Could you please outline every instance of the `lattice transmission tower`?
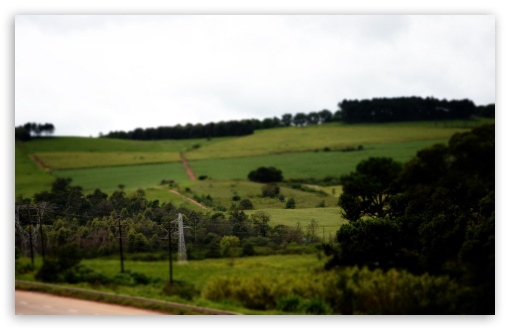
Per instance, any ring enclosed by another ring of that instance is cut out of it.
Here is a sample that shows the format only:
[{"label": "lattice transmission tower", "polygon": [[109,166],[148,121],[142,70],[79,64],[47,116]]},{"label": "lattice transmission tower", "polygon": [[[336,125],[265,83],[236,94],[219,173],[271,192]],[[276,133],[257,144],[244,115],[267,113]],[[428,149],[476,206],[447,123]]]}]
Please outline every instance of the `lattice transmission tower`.
[{"label": "lattice transmission tower", "polygon": [[186,263],[187,261],[187,255],[185,242],[184,233],[184,228],[190,228],[188,227],[183,225],[183,218],[181,212],[180,214],[179,212],[177,221],[178,223],[178,261],[181,263]]}]

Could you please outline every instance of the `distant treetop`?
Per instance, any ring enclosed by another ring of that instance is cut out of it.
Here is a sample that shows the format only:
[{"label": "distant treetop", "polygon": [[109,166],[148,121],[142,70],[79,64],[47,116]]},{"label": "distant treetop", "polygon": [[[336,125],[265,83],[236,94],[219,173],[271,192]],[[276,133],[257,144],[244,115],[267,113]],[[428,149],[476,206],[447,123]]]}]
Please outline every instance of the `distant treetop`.
[{"label": "distant treetop", "polygon": [[332,122],[356,123],[371,122],[388,122],[434,120],[468,119],[474,116],[495,118],[495,104],[477,106],[469,99],[457,100],[441,100],[430,97],[424,98],[412,96],[412,97],[378,98],[358,100],[344,100],[338,104],[338,109],[334,113],[326,109],[307,113],[301,112],[294,114],[286,113],[279,117],[270,117],[263,119],[251,119],[203,124],[191,124],[171,126],[162,126],[155,128],[137,128],[131,132],[117,131],[111,132],[100,137],[141,140],[184,139],[251,135],[256,130],[286,127],[300,127],[312,125],[319,125]]}]

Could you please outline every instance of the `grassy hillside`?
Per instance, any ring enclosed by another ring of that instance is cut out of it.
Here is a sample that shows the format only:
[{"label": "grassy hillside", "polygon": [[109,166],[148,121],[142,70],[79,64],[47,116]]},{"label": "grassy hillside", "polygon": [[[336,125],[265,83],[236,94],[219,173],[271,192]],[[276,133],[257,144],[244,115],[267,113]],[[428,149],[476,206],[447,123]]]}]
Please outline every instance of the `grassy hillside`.
[{"label": "grassy hillside", "polygon": [[436,143],[446,143],[447,139],[429,140],[365,145],[363,150],[347,152],[337,151],[326,152],[322,150],[315,152],[301,152],[222,159],[190,161],[190,166],[197,175],[206,175],[211,178],[222,180],[241,179],[246,179],[249,172],[261,166],[273,166],[281,169],[285,179],[322,178],[329,176],[337,177],[351,172],[361,160],[371,157],[390,157],[400,162],[405,162],[415,155],[418,150],[432,145]]},{"label": "grassy hillside", "polygon": [[[16,195],[32,196],[36,192],[48,189],[55,177],[71,177],[74,185],[81,185],[87,192],[97,188],[110,192],[116,189],[120,183],[132,190],[157,186],[164,179],[172,179],[180,183],[189,182],[188,177],[179,162],[179,152],[184,151],[196,175],[206,175],[211,178],[222,180],[245,179],[250,171],[260,166],[275,166],[283,170],[285,178],[322,178],[326,176],[338,176],[352,171],[360,160],[373,156],[387,156],[403,162],[407,160],[422,148],[438,142],[445,142],[453,133],[466,130],[482,121],[456,121],[452,122],[425,122],[347,125],[336,123],[317,126],[283,128],[257,131],[251,136],[207,139],[153,141],[139,141],[110,139],[66,137],[37,139],[29,142],[16,144]],[[34,156],[43,161],[45,166],[53,170],[50,174],[38,167],[33,160]],[[363,151],[341,152],[343,148],[363,145]],[[325,152],[325,147],[332,151]]]},{"label": "grassy hillside", "polygon": [[15,192],[17,197],[20,194],[26,197],[31,196],[36,193],[45,190],[49,188],[54,180],[54,177],[38,166],[31,158],[25,149],[26,144],[16,143],[15,148]]},{"label": "grassy hillside", "polygon": [[156,186],[160,184],[162,180],[174,180],[182,182],[189,179],[182,165],[174,162],[175,163],[158,164],[139,166],[136,165],[113,167],[91,168],[85,169],[54,171],[53,174],[59,177],[69,177],[73,179],[72,184],[82,186],[85,191],[93,191],[96,187],[106,192],[113,192],[121,184],[125,185],[126,189],[131,190]]},{"label": "grassy hillside", "polygon": [[24,144],[28,153],[55,152],[177,152],[191,150],[195,144],[206,145],[220,143],[230,138],[220,138],[209,141],[206,139],[170,140],[148,141],[124,140],[120,139],[73,137],[56,137],[52,138],[46,138],[36,139]]},{"label": "grassy hillside", "polygon": [[283,209],[285,206],[285,201],[290,198],[294,198],[296,204],[296,208],[315,208],[321,201],[327,206],[332,206],[337,204],[337,198],[330,195],[317,194],[289,188],[284,186],[280,186],[280,194],[284,196],[285,200],[281,201],[277,198],[265,198],[261,196],[263,184],[246,181],[215,181],[206,180],[204,181],[197,181],[191,184],[186,185],[189,191],[187,194],[191,196],[195,194],[199,196],[212,196],[214,205],[220,205],[228,209],[234,203],[233,198],[236,195],[243,199],[250,199],[255,209]]},{"label": "grassy hillside", "polygon": [[349,147],[356,147],[360,145],[367,145],[430,140],[446,140],[456,132],[466,130],[465,123],[459,122],[455,125],[445,126],[432,122],[424,122],[416,123],[363,124],[349,125],[339,123],[334,123],[304,127],[291,127],[256,131],[253,135],[229,139],[221,143],[212,144],[192,151],[187,154],[188,160],[197,160],[254,156],[295,152],[322,150],[327,147],[333,150],[339,150]]}]

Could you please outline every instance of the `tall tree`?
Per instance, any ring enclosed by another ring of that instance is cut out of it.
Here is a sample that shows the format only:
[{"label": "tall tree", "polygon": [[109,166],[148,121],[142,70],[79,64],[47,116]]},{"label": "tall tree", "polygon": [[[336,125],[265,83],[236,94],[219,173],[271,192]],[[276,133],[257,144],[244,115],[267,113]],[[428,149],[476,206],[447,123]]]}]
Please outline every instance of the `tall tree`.
[{"label": "tall tree", "polygon": [[390,158],[384,157],[372,157],[359,163],[356,168],[356,171],[348,175],[341,176],[340,181],[343,187],[343,192],[339,199],[338,205],[343,209],[343,216],[350,221],[356,221],[364,216],[375,217],[382,217],[389,212],[390,189],[400,173],[401,165]]}]

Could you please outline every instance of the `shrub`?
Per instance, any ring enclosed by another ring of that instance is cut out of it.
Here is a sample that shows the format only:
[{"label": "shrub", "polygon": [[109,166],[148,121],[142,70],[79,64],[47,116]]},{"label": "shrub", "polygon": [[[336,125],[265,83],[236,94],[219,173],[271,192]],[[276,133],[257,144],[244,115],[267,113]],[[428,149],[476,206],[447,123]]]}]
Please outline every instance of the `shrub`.
[{"label": "shrub", "polygon": [[248,178],[251,181],[266,183],[273,182],[281,182],[283,179],[282,171],[274,167],[259,167],[259,168],[249,173]]},{"label": "shrub", "polygon": [[29,263],[22,263],[17,260],[16,259],[15,266],[15,273],[18,274],[25,274],[34,271],[34,267]]},{"label": "shrub", "polygon": [[323,208],[327,205],[325,205],[325,200],[321,200],[316,206],[318,208]]},{"label": "shrub", "polygon": [[287,200],[286,205],[286,209],[295,209],[296,204],[294,198],[291,198]]},{"label": "shrub", "polygon": [[314,298],[310,300],[305,300],[299,307],[300,310],[306,314],[317,315],[327,315],[332,313],[332,311],[328,304],[324,302],[325,301],[319,298]]},{"label": "shrub", "polygon": [[244,199],[240,201],[239,205],[239,209],[242,210],[251,210],[253,209],[253,205],[251,201],[248,199]]},{"label": "shrub", "polygon": [[43,265],[35,275],[35,279],[45,282],[63,282],[65,273],[69,269],[79,264],[81,260],[81,253],[76,243],[70,243],[56,248],[54,257],[47,257]]},{"label": "shrub", "polygon": [[179,281],[173,280],[172,284],[168,281],[163,289],[163,293],[169,296],[178,296],[182,298],[187,300],[191,300],[200,293],[192,284],[183,281]]},{"label": "shrub", "polygon": [[392,270],[385,272],[381,270],[371,270],[367,268],[347,267],[331,271],[325,271],[304,275],[273,275],[257,274],[247,277],[217,277],[207,282],[201,294],[204,298],[216,301],[234,300],[246,308],[261,310],[269,310],[277,308],[285,312],[311,314],[363,314],[378,315],[382,314],[397,315],[424,314],[466,314],[465,301],[469,301],[471,289],[457,285],[455,281],[445,276],[416,275],[403,271]]},{"label": "shrub", "polygon": [[114,275],[111,279],[110,283],[114,285],[127,286],[134,286],[136,283],[135,279],[129,274],[129,273],[126,272],[122,273],[118,273]]},{"label": "shrub", "polygon": [[35,275],[35,279],[41,281],[54,283],[59,282],[63,282],[63,276],[58,260],[51,258],[46,258],[46,259],[41,267]]},{"label": "shrub", "polygon": [[247,242],[245,242],[242,247],[242,255],[245,256],[251,256],[255,255],[255,251],[253,246],[251,243]]},{"label": "shrub", "polygon": [[299,311],[302,304],[302,299],[300,296],[294,295],[290,295],[292,296],[286,296],[278,300],[277,305],[277,309],[278,309],[285,312],[297,312]]},{"label": "shrub", "polygon": [[273,198],[279,195],[280,191],[280,189],[278,185],[274,183],[270,183],[265,185],[261,188],[262,192],[262,197],[266,197]]},{"label": "shrub", "polygon": [[80,283],[89,283],[93,285],[106,285],[110,283],[110,279],[106,275],[91,268],[87,266],[79,264],[65,272],[64,276],[65,282],[73,284]]}]

